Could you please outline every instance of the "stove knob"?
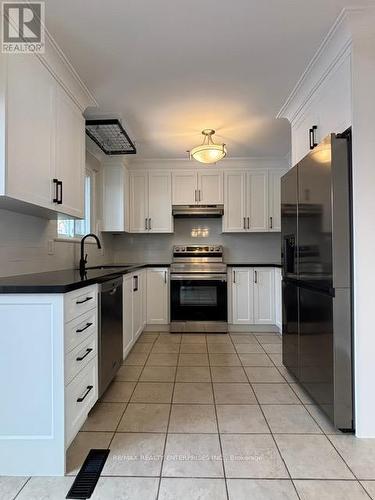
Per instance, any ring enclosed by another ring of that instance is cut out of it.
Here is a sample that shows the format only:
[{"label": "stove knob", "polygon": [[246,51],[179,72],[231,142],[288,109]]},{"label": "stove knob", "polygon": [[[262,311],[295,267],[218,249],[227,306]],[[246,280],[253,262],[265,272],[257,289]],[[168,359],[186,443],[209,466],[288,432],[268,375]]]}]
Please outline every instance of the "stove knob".
[{"label": "stove knob", "polygon": [[186,247],[182,247],[181,250],[182,252],[186,252]]},{"label": "stove knob", "polygon": [[180,250],[179,246],[178,248],[177,246],[175,249],[175,252],[179,252]]},{"label": "stove knob", "polygon": [[221,250],[221,248],[219,247],[215,247],[215,251],[220,252]]}]

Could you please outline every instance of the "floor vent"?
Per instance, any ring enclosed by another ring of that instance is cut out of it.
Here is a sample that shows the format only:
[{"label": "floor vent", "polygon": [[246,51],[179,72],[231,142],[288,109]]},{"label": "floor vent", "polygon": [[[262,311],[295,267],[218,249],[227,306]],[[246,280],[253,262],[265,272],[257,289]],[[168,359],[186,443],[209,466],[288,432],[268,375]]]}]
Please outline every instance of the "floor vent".
[{"label": "floor vent", "polygon": [[95,488],[107,458],[110,450],[106,449],[91,449],[86,458],[81,468],[66,497],[66,499],[82,499],[82,500],[90,498]]}]

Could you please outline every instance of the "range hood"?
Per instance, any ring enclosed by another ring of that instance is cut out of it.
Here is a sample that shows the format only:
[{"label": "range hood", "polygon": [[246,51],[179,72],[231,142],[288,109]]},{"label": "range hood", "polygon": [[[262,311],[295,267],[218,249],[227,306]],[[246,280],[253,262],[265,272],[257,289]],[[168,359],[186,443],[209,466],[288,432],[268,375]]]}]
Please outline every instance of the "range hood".
[{"label": "range hood", "polygon": [[173,205],[172,209],[172,213],[174,217],[185,218],[192,218],[190,217],[203,218],[207,217],[216,218],[221,217],[224,213],[224,205]]}]

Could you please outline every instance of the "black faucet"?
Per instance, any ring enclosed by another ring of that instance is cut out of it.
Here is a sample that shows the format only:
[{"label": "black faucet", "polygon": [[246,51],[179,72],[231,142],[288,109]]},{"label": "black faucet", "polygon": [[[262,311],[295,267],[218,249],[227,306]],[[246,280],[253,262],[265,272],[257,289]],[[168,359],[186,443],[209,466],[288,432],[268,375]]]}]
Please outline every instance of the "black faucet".
[{"label": "black faucet", "polygon": [[84,249],[84,245],[86,238],[91,237],[95,239],[97,244],[98,249],[101,249],[101,244],[99,239],[95,234],[91,233],[84,235],[80,242],[81,248],[81,253],[79,265],[80,275],[84,275],[86,271],[87,255],[87,253],[85,256]]}]

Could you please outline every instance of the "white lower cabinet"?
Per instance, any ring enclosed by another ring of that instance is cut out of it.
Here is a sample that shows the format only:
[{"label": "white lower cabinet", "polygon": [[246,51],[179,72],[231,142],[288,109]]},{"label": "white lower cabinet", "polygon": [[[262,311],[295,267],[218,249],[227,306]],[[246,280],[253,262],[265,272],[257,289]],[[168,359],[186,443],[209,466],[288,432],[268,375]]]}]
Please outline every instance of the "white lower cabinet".
[{"label": "white lower cabinet", "polygon": [[275,324],[275,297],[274,274],[274,268],[262,268],[254,268],[253,273],[254,297],[254,324]]},{"label": "white lower cabinet", "polygon": [[160,324],[164,325],[169,323],[169,272],[168,268],[155,267],[157,268],[147,268],[147,324]]},{"label": "white lower cabinet", "polygon": [[280,268],[276,268],[275,271],[275,323],[278,328],[281,333],[282,331],[282,273]]},{"label": "white lower cabinet", "polygon": [[125,359],[137,339],[142,332],[146,322],[146,309],[145,305],[146,283],[146,269],[141,269],[138,271],[124,275],[123,280],[123,358]]},{"label": "white lower cabinet", "polygon": [[98,398],[97,314],[97,285],[64,294],[0,294],[0,384],[2,399],[0,415],[0,475],[45,476],[63,476],[65,472],[65,459],[66,451]]},{"label": "white lower cabinet", "polygon": [[233,268],[232,273],[232,300],[233,322],[235,324],[253,324],[253,270],[246,268]]},{"label": "white lower cabinet", "polygon": [[231,316],[231,323],[235,325],[245,325],[258,324],[256,325],[276,324],[277,311],[275,305],[276,304],[275,297],[276,293],[275,286],[275,268],[261,267],[233,267],[231,271],[230,288],[229,295],[231,302],[230,306]]},{"label": "white lower cabinet", "polygon": [[124,275],[123,280],[123,357],[125,358],[127,354],[130,350],[133,343],[133,280],[132,273],[128,275]]},{"label": "white lower cabinet", "polygon": [[143,285],[143,278],[144,271],[133,273],[133,339],[137,340],[143,329],[143,292],[144,294]]}]

